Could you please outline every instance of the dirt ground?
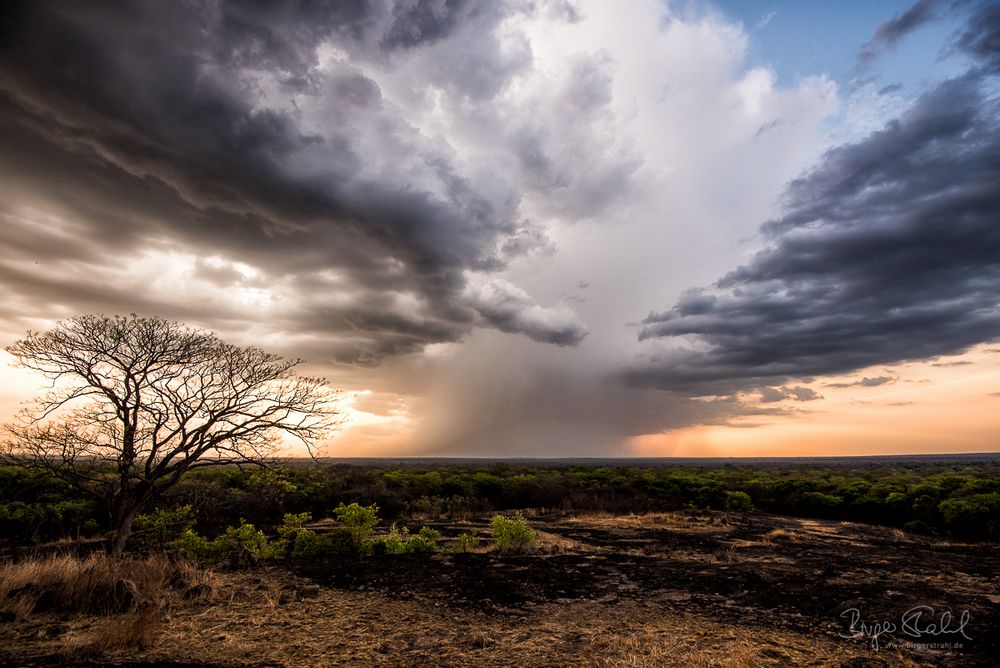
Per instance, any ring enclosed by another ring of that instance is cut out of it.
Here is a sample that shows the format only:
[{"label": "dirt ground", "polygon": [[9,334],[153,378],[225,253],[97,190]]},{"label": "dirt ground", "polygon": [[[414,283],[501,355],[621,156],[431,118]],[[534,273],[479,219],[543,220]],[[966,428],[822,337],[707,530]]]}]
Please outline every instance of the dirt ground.
[{"label": "dirt ground", "polygon": [[[674,513],[637,516],[537,516],[529,519],[540,538],[533,554],[504,557],[485,550],[464,554],[386,556],[354,562],[314,561],[215,574],[211,593],[195,600],[176,600],[146,618],[156,631],[147,649],[94,652],[94,639],[129,623],[128,619],[35,615],[0,627],[0,664],[30,666],[73,665],[438,666],[790,666],[995,666],[1000,658],[1000,547],[941,543],[880,527],[769,516],[713,513]],[[423,522],[450,536],[473,527],[486,537],[486,518],[466,523]],[[853,633],[850,627],[851,609],[857,610]]]}]

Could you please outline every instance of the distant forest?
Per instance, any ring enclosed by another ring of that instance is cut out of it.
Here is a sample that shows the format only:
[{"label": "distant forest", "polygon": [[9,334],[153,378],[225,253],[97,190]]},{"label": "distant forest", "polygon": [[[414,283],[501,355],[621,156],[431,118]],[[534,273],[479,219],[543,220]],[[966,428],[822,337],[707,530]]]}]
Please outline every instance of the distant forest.
[{"label": "distant forest", "polygon": [[[266,469],[215,468],[191,473],[146,511],[191,506],[200,532],[213,535],[243,520],[273,532],[287,513],[309,513],[314,517],[327,517],[340,503],[378,504],[382,519],[455,519],[517,509],[563,512],[637,513],[686,509],[769,513],[886,525],[941,538],[995,542],[1000,540],[1000,459],[987,457],[981,460],[869,460],[859,463],[709,463],[674,465],[653,464],[535,463],[450,464],[421,462],[293,463]],[[5,548],[29,546],[61,539],[94,537],[108,529],[108,510],[41,470],[0,466],[0,541]]]}]

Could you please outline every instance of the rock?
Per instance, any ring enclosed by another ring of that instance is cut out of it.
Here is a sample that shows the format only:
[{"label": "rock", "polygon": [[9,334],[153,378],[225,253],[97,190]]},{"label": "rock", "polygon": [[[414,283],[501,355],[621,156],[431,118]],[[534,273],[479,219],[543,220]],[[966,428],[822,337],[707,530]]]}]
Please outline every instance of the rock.
[{"label": "rock", "polygon": [[125,612],[135,607],[138,601],[138,589],[135,583],[131,580],[124,578],[118,578],[113,585],[113,608],[117,611]]}]

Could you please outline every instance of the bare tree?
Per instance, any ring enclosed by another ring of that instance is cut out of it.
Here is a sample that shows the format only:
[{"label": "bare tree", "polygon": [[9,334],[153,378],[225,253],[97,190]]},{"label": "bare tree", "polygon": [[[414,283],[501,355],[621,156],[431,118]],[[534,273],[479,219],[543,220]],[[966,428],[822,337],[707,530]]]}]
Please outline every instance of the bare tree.
[{"label": "bare tree", "polygon": [[44,467],[106,504],[114,531],[113,552],[122,553],[135,517],[151,499],[177,482],[185,473],[199,468],[237,463],[265,464],[274,454],[283,434],[295,437],[313,454],[314,443],[340,422],[324,379],[300,377],[292,372],[301,361],[267,353],[257,347],[239,347],[222,342],[215,334],[156,317],[131,316],[86,315],[59,322],[50,332],[30,332],[6,349],[21,367],[42,373],[52,382],[46,393],[24,409],[16,423],[5,426],[11,437],[0,450],[3,460],[22,465]]}]

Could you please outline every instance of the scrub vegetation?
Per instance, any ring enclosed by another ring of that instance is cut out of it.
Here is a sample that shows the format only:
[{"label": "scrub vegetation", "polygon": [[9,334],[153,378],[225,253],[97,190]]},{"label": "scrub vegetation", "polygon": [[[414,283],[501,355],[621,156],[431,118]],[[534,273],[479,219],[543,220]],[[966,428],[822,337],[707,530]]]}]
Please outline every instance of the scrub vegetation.
[{"label": "scrub vegetation", "polygon": [[[115,555],[113,513],[42,470],[1,467],[3,551],[0,561],[0,618],[7,632],[0,644],[0,661],[36,665],[152,665],[179,661],[186,665],[481,665],[595,663],[602,665],[683,666],[833,665],[873,657],[870,639],[847,634],[840,612],[862,604],[871,619],[894,619],[918,602],[935,610],[970,611],[970,638],[961,651],[930,657],[943,665],[982,665],[997,653],[997,531],[998,461],[985,456],[926,461],[913,459],[840,461],[811,466],[794,463],[671,464],[348,464],[288,462],[268,469],[213,468],[190,473],[137,517],[123,555]],[[907,666],[928,659],[918,651],[881,649],[874,657]]]},{"label": "scrub vegetation", "polygon": [[[830,464],[774,463],[671,465],[504,464],[476,465],[393,464],[373,465],[286,463],[275,468],[248,470],[230,466],[191,472],[136,519],[130,547],[147,551],[178,543],[193,553],[224,559],[239,547],[267,556],[301,556],[334,553],[364,555],[374,550],[394,555],[404,543],[409,551],[429,551],[436,539],[419,533],[419,520],[450,520],[530,509],[565,513],[584,512],[637,513],[691,509],[774,514],[885,525],[937,538],[993,542],[1000,540],[1000,461],[987,457],[922,461],[918,459],[843,460]],[[113,509],[85,496],[44,469],[0,466],[0,547],[9,550],[60,540],[98,539],[113,529]],[[371,537],[379,523],[404,522],[384,536]]]}]

